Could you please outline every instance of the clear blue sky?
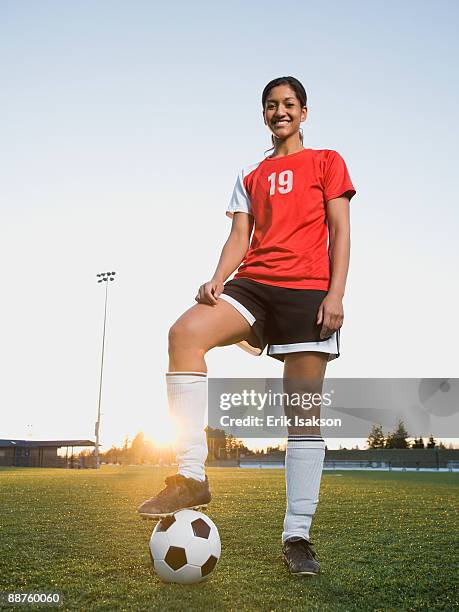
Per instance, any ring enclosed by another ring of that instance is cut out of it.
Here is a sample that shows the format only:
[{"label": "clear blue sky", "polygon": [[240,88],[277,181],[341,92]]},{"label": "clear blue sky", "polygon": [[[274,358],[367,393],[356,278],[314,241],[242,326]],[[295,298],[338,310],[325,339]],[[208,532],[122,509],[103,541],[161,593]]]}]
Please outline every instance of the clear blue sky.
[{"label": "clear blue sky", "polygon": [[[261,91],[271,78],[290,74],[302,81],[308,94],[309,117],[303,127],[306,147],[335,149],[344,156],[357,192],[351,203],[351,263],[344,303],[345,313],[340,358],[328,365],[328,377],[457,377],[459,336],[456,322],[458,206],[457,201],[458,85],[456,80],[458,49],[458,2],[438,2],[259,2],[47,1],[4,0],[0,5],[1,100],[0,155],[0,254],[2,262],[0,437],[25,437],[92,437],[97,404],[104,293],[94,275],[113,268],[119,275],[110,290],[103,403],[102,440],[106,448],[143,429],[147,435],[166,412],[167,329],[194,300],[197,287],[211,277],[231,223],[224,213],[239,168],[259,160],[271,142],[261,116]],[[282,376],[281,363],[265,356],[257,359],[234,347],[212,350],[207,359],[210,376]]]}]

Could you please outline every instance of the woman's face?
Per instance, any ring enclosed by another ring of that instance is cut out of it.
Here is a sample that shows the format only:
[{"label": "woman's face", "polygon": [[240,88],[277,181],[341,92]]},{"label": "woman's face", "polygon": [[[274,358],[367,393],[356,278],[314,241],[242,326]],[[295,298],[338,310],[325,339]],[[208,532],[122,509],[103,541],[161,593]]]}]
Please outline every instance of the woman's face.
[{"label": "woman's face", "polygon": [[295,93],[289,85],[284,84],[272,88],[267,97],[263,114],[265,124],[277,138],[283,140],[299,131],[300,123],[306,120],[307,112],[307,107],[301,108],[300,103]]}]

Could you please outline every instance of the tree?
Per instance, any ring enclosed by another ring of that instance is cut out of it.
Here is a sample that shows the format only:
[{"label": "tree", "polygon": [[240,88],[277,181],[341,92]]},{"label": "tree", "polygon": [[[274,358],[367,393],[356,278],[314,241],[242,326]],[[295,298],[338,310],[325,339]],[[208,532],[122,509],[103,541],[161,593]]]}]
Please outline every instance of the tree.
[{"label": "tree", "polygon": [[272,446],[267,447],[266,454],[275,453],[277,453],[281,451],[282,450],[278,444],[277,446],[271,447]]},{"label": "tree", "polygon": [[[370,432],[367,440],[368,448],[376,449],[377,448],[384,448],[385,439],[381,423],[373,426]],[[341,450],[341,444],[340,447]]]},{"label": "tree", "polygon": [[389,433],[386,439],[385,444],[385,448],[398,449],[404,449],[408,448],[409,444],[407,439],[409,435],[402,420],[399,420],[397,425],[393,432]]},{"label": "tree", "polygon": [[130,461],[129,439],[127,435],[125,438],[121,455],[123,464],[128,464],[131,462]]},{"label": "tree", "polygon": [[144,433],[139,431],[135,436],[131,444],[130,453],[130,461],[135,464],[143,464],[145,459],[145,450]]},{"label": "tree", "polygon": [[422,449],[425,447],[424,444],[422,437],[419,437],[419,439],[416,439],[415,437],[414,441],[411,446],[412,449]]},{"label": "tree", "polygon": [[432,449],[436,447],[436,442],[432,434],[431,434],[429,438],[429,440],[427,444],[427,448]]},{"label": "tree", "polygon": [[121,456],[121,449],[117,448],[114,444],[112,447],[104,453],[101,453],[100,457],[103,462],[110,463],[118,463],[118,456]]},{"label": "tree", "polygon": [[250,454],[249,449],[244,445],[242,441],[236,438],[232,435],[228,434],[226,438],[226,448],[227,456],[237,458],[240,456],[241,452],[245,455]]},{"label": "tree", "polygon": [[207,461],[211,461],[217,459],[221,459],[226,457],[226,435],[224,430],[213,428],[207,425],[206,431],[208,450],[208,456]]}]

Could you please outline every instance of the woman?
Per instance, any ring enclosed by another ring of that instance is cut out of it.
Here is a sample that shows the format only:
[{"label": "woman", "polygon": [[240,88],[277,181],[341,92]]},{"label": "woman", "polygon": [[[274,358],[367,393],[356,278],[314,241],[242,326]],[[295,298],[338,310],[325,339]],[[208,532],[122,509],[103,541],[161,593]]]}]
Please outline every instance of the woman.
[{"label": "woman", "polygon": [[[226,215],[232,217],[232,227],[212,279],[200,287],[194,305],[178,319],[169,331],[169,371],[166,375],[170,412],[178,427],[177,459],[179,466],[177,475],[166,478],[166,488],[139,506],[139,513],[146,518],[163,517],[180,509],[204,507],[211,498],[204,466],[207,455],[205,428],[207,389],[205,354],[214,347],[236,344],[258,356],[267,345],[267,355],[284,362],[284,387],[290,392],[321,392],[327,362],[339,357],[339,335],[343,320],[343,298],[349,262],[350,246],[349,201],[356,194],[343,159],[336,151],[304,148],[301,124],[307,118],[307,97],[303,85],[293,76],[277,78],[267,84],[262,95],[263,120],[272,134],[273,154],[240,170]],[[309,539],[310,526],[318,501],[325,446],[319,427],[293,427],[289,427],[285,464],[287,503],[282,540],[283,559],[292,574],[316,575],[320,569]],[[319,406],[307,416],[321,416]],[[224,281],[237,269],[233,280]]]}]

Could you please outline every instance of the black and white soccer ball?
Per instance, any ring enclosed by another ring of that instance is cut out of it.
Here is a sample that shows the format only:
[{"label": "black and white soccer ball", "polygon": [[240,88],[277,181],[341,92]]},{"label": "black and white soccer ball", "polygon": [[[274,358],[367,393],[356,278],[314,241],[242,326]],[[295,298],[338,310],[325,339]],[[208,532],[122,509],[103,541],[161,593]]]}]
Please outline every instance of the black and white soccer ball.
[{"label": "black and white soccer ball", "polygon": [[185,509],[160,520],[153,531],[149,544],[150,554],[155,571],[163,581],[187,584],[199,582],[207,579],[214,569],[219,559],[221,552],[221,543],[219,534],[216,526],[208,516],[195,510]]}]

